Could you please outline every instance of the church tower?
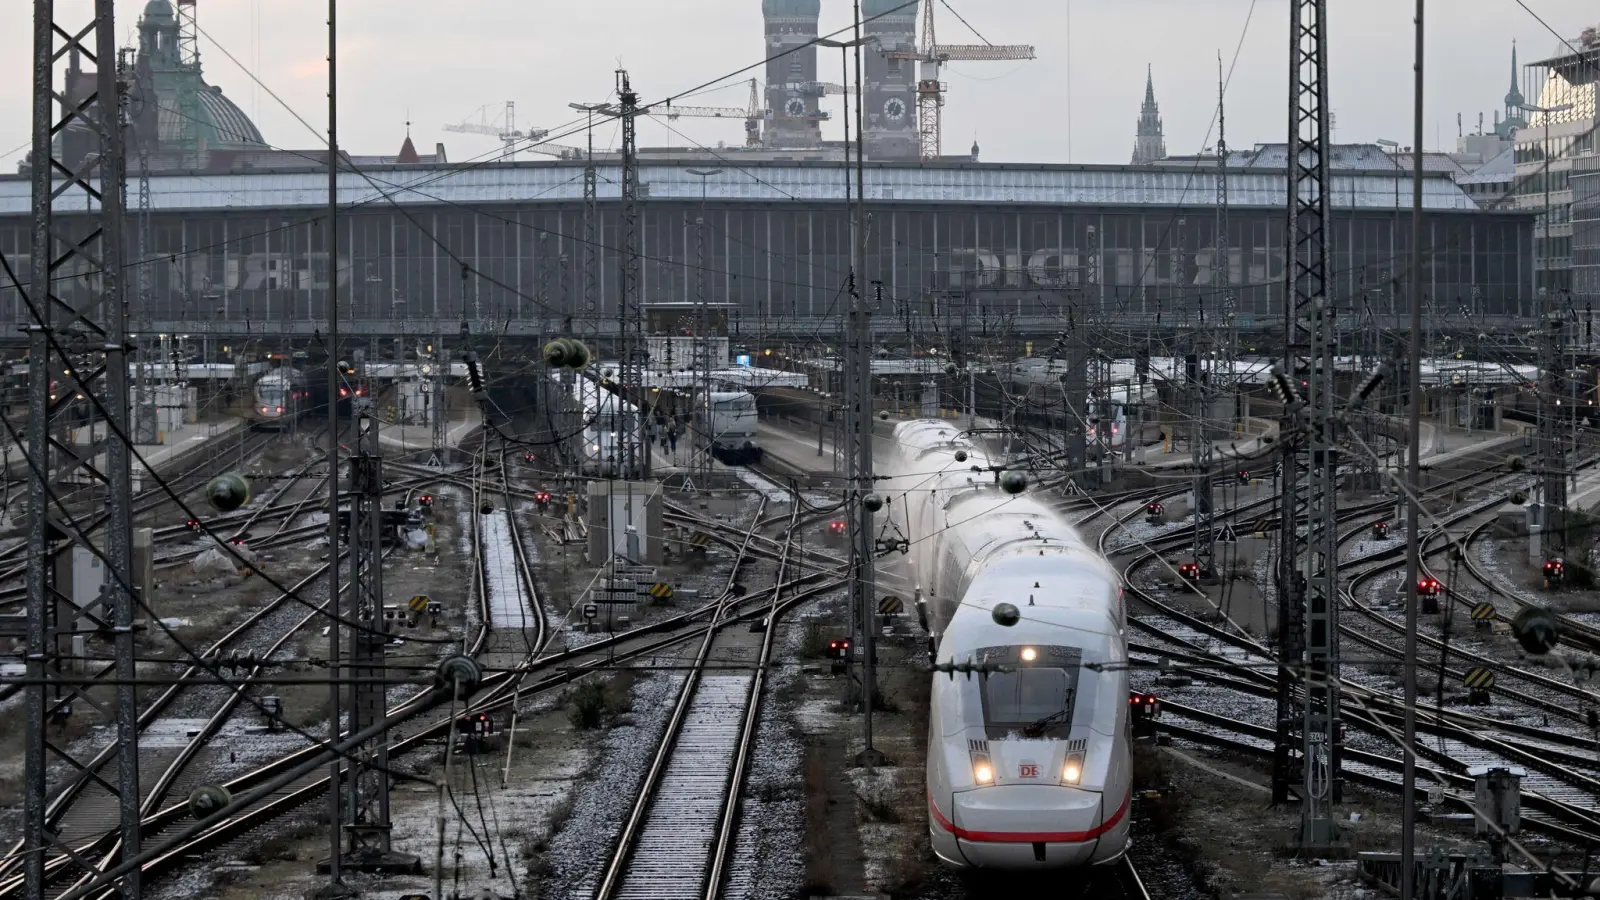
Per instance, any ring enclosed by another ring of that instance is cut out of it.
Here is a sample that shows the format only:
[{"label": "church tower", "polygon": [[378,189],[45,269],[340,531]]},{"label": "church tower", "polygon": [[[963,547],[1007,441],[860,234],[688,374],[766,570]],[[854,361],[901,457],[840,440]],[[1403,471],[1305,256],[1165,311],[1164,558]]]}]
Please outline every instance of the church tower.
[{"label": "church tower", "polygon": [[764,143],[767,147],[789,149],[818,147],[821,142],[820,123],[825,116],[818,108],[822,93],[818,80],[817,36],[821,0],[763,0],[762,6],[766,40],[766,103],[771,117],[767,119]]},{"label": "church tower", "polygon": [[1515,41],[1513,41],[1511,64],[1510,89],[1504,100],[1505,104],[1503,115],[1495,126],[1495,133],[1507,141],[1512,138],[1514,131],[1526,128],[1528,123],[1526,112],[1522,107],[1526,101],[1518,85],[1518,76],[1517,53]]},{"label": "church tower", "polygon": [[912,51],[916,49],[918,3],[901,0],[863,0],[860,11],[864,19],[863,36],[877,38],[879,44],[862,48],[864,79],[865,156],[871,160],[916,160],[921,156],[917,123],[916,75],[913,61],[887,56],[891,51]]},{"label": "church tower", "polygon": [[1147,65],[1147,82],[1137,130],[1136,143],[1131,162],[1136,165],[1147,164],[1166,158],[1167,153],[1164,142],[1163,127],[1153,89],[1153,75],[1150,69]]}]

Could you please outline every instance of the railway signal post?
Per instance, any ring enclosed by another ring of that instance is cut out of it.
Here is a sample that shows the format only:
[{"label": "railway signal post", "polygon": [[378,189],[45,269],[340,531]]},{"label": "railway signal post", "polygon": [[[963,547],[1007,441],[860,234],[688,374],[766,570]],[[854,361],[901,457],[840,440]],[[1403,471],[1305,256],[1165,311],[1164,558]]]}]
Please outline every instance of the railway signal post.
[{"label": "railway signal post", "polygon": [[[116,727],[115,761],[100,784],[114,795],[121,860],[137,857],[141,848],[134,615],[136,605],[131,568],[132,531],[127,312],[123,294],[124,86],[118,79],[113,0],[94,0],[90,21],[75,20],[49,0],[35,0],[34,10],[31,196],[33,219],[28,273],[15,273],[30,286],[23,294],[30,311],[23,328],[29,344],[27,456],[33,469],[28,480],[28,565],[26,578],[25,733],[22,835],[25,897],[47,897],[46,861],[66,850],[48,820],[47,791],[50,759],[73,754],[48,733],[50,719],[99,706]],[[105,587],[95,605],[82,611],[58,605],[51,582],[54,485],[85,475],[81,462],[52,450],[52,430],[71,403],[104,420],[113,437],[104,444],[106,523],[88,544],[105,564]],[[116,685],[109,704],[87,701],[86,685],[70,674],[71,661],[61,650],[80,615],[108,636]],[[62,158],[69,142],[61,138],[69,126],[87,130],[96,150],[79,160]],[[67,54],[96,61],[91,89],[58,64]],[[128,899],[142,896],[137,867],[116,881],[116,891]],[[69,850],[71,868],[87,877],[99,874],[90,858]],[[58,277],[80,269],[99,273],[93,285]],[[71,379],[59,402],[51,398],[50,383],[56,376]],[[53,208],[87,209],[58,224]],[[74,762],[75,779],[89,780],[92,770]]]}]

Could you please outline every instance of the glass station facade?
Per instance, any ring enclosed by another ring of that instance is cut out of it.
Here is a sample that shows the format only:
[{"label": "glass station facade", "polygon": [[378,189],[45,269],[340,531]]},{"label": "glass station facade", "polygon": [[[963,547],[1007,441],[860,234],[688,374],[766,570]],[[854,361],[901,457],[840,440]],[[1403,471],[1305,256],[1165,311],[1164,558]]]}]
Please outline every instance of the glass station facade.
[{"label": "glass station facade", "polygon": [[[894,202],[869,200],[865,281],[882,280],[884,299],[878,315],[920,310],[934,312],[951,292],[966,293],[997,315],[1061,316],[1065,309],[1171,315],[1230,298],[1241,317],[1280,312],[1285,241],[1283,209],[1264,205],[1233,210],[1229,216],[1227,284],[1212,284],[1216,218],[1205,207]],[[613,315],[622,277],[620,208],[615,200],[601,199],[595,243],[587,244],[582,201],[368,206],[341,215],[338,277],[343,316],[379,323],[462,318],[485,323],[525,322],[547,307],[553,315]],[[837,201],[642,200],[638,282],[645,303],[696,301],[703,281],[708,302],[732,304],[749,324],[836,318],[845,307],[850,238],[849,216]],[[127,281],[135,322],[216,323],[267,330],[325,318],[330,272],[320,210],[305,207],[278,211],[246,208],[153,216],[147,249],[148,303],[141,305],[138,267],[129,267]],[[1422,292],[1435,309],[1513,315],[1532,308],[1533,221],[1527,213],[1449,209],[1425,213]],[[1335,293],[1346,308],[1403,312],[1392,281],[1409,260],[1411,227],[1409,210],[1335,209],[1330,228]],[[28,279],[28,230],[22,217],[0,216],[0,245],[22,280]],[[59,272],[56,292],[65,299],[95,288],[92,274]],[[0,290],[0,314],[18,322],[24,314],[8,284]],[[596,275],[596,306],[586,307],[586,269]]]}]

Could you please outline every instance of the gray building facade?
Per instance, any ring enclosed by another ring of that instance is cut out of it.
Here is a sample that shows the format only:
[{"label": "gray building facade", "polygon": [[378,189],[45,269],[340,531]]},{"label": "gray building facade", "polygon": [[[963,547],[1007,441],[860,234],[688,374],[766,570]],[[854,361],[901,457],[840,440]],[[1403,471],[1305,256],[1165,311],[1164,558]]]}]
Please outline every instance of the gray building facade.
[{"label": "gray building facade", "polygon": [[[310,334],[326,316],[330,280],[338,283],[343,318],[354,329],[401,332],[422,321],[468,319],[477,329],[535,333],[554,317],[614,317],[621,266],[617,171],[601,167],[598,245],[585,245],[581,165],[547,163],[485,166],[400,166],[341,175],[340,256],[330,267],[324,235],[326,176],[314,171],[155,176],[146,270],[152,285],[147,304],[138,303],[135,271],[127,278],[136,328]],[[969,297],[988,315],[1065,321],[1067,314],[1164,314],[1171,322],[1230,301],[1241,318],[1281,315],[1284,242],[1284,173],[1258,169],[1231,173],[1227,284],[1212,284],[1215,239],[1210,174],[1122,167],[973,165],[922,167],[867,164],[865,281],[884,282],[879,318],[938,309],[953,296]],[[834,328],[845,307],[850,227],[840,166],[798,163],[744,163],[703,182],[683,165],[656,162],[642,167],[640,290],[646,303],[695,301],[702,252],[708,301],[734,304],[746,330]],[[1445,175],[1425,177],[1423,293],[1435,310],[1515,315],[1532,310],[1533,221],[1527,212],[1482,210]],[[1406,310],[1392,283],[1409,258],[1410,213],[1391,198],[1412,196],[1408,175],[1339,172],[1333,177],[1332,268],[1340,305],[1352,312]],[[28,183],[0,177],[0,247],[21,279],[29,272]],[[96,288],[94,272],[61,272],[53,288],[66,301]],[[586,309],[583,273],[588,253],[598,253],[597,306]],[[0,288],[0,315],[19,322],[26,314],[9,284]]]}]

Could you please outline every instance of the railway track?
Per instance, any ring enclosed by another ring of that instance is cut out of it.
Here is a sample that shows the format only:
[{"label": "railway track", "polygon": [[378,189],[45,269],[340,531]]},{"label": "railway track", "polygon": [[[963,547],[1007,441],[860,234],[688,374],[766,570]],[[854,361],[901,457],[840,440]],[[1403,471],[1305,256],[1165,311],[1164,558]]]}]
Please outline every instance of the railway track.
[{"label": "railway track", "polygon": [[[749,620],[773,616],[770,588],[690,609],[681,614],[573,649],[527,659],[513,669],[490,674],[461,714],[504,711],[519,700],[564,688],[580,675],[638,659],[648,659],[680,644]],[[147,843],[160,844],[162,836],[177,833],[183,837],[147,851],[140,865],[148,877],[169,871],[207,852],[237,840],[308,803],[327,789],[328,750],[319,745],[308,746],[227,781],[224,785],[236,798],[273,788],[245,809],[190,836],[179,831],[188,820],[186,803],[170,803],[144,816],[145,833],[157,836]],[[427,746],[452,730],[453,718],[424,702],[426,694],[420,692],[388,711],[395,722],[405,721],[405,736],[390,743],[391,760]],[[827,590],[841,585],[838,574],[817,570],[790,576],[776,588],[791,593],[790,605],[803,589]],[[77,853],[105,852],[115,841],[109,832],[76,848]],[[0,880],[0,897],[16,896],[21,887],[19,876]],[[481,629],[468,648],[479,652],[488,633]],[[753,542],[749,554],[770,556],[772,550]],[[729,536],[718,532],[713,539],[728,546],[736,543]],[[77,892],[83,896],[104,896],[96,890]]]},{"label": "railway track", "polygon": [[[1594,770],[1597,746],[1591,738],[1441,709],[1418,711],[1419,751],[1446,789],[1445,802],[1470,809],[1473,791],[1465,770],[1477,764],[1522,765],[1531,772],[1524,785],[1529,825],[1559,838],[1578,841],[1597,839],[1600,820],[1593,812],[1600,789]],[[1263,672],[1272,662],[1265,648],[1250,640],[1172,608],[1135,587],[1130,576],[1130,589],[1143,601],[1159,609],[1167,622],[1130,620],[1167,646],[1132,646],[1145,660],[1187,658],[1197,679],[1260,699],[1255,705],[1235,706],[1252,712],[1257,722],[1246,722],[1175,702],[1166,707],[1189,722],[1168,731],[1195,740],[1268,756],[1275,737],[1275,685]],[[1344,749],[1351,780],[1386,789],[1397,788],[1398,759],[1372,750],[1399,730],[1400,706],[1395,697],[1370,686],[1358,675],[1346,675],[1343,684],[1345,719],[1372,738],[1364,749],[1352,745]],[[1343,631],[1376,652],[1394,655],[1392,633],[1376,639],[1362,631],[1370,623],[1394,624],[1356,600],[1361,584],[1403,564],[1395,547],[1351,559],[1346,565],[1357,569],[1346,595],[1346,607],[1361,614]],[[1470,534],[1478,528],[1472,518],[1498,506],[1500,497],[1493,497],[1486,503],[1451,514],[1424,537],[1424,555],[1434,557],[1457,544],[1451,528],[1466,520]],[[1552,702],[1515,690],[1508,696],[1518,703],[1560,714]],[[1550,680],[1544,687],[1565,693],[1576,689]],[[1358,528],[1340,537],[1344,544],[1365,529]],[[1543,682],[1545,678],[1529,672],[1521,677]]]},{"label": "railway track", "polygon": [[[717,897],[737,837],[736,811],[759,715],[759,700],[772,650],[774,629],[767,626],[753,642],[751,633],[727,629],[706,632],[689,671],[682,679],[666,729],[595,895],[596,900],[641,900],[647,898]],[[800,505],[793,504],[771,594],[770,612],[778,611]],[[750,660],[750,668],[706,674],[706,664],[717,659]],[[759,517],[749,539],[762,527]]]},{"label": "railway track", "polygon": [[[141,782],[150,785],[141,800],[141,815],[156,813],[194,766],[205,764],[208,746],[243,704],[265,713],[247,685],[265,671],[293,639],[325,614],[328,603],[322,584],[330,564],[325,563],[254,612],[210,646],[194,652],[194,662],[183,669],[176,682],[165,687],[142,707],[137,726],[141,737],[174,710],[205,722],[178,747],[140,753],[142,775]],[[116,799],[101,786],[99,773],[114,757],[114,748],[107,746],[55,790],[46,811],[46,824],[70,844],[79,841],[92,846],[105,833],[101,830]],[[20,865],[14,853],[0,864],[0,895]],[[72,868],[64,854],[47,861],[47,871],[63,874]],[[241,668],[227,664],[227,656],[236,651],[247,654],[250,662]],[[101,865],[112,861],[117,848],[114,842]],[[347,618],[345,627],[366,627]],[[320,601],[304,595],[322,593]],[[176,634],[167,637],[182,646]]]}]

